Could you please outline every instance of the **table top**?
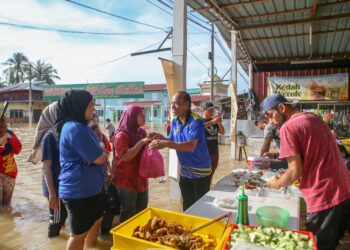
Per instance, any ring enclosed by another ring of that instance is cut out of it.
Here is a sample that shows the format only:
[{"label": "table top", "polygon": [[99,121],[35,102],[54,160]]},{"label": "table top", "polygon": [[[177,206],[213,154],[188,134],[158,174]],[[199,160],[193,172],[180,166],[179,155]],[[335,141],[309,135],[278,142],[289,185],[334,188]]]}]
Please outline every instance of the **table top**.
[{"label": "table top", "polygon": [[[256,225],[256,209],[263,206],[276,206],[287,210],[290,212],[289,229],[298,230],[299,228],[299,219],[300,201],[299,197],[296,197],[291,195],[283,196],[275,195],[272,193],[267,192],[257,196],[253,191],[250,195],[248,190],[248,213],[250,225]],[[184,212],[188,214],[209,218],[214,218],[224,213],[228,212],[232,212],[234,216],[232,222],[235,223],[235,217],[238,209],[225,209],[215,206],[212,202],[217,198],[235,198],[239,192],[236,187],[227,184],[231,177],[229,175],[221,179],[215,187],[214,190],[210,191],[194,204]]]}]

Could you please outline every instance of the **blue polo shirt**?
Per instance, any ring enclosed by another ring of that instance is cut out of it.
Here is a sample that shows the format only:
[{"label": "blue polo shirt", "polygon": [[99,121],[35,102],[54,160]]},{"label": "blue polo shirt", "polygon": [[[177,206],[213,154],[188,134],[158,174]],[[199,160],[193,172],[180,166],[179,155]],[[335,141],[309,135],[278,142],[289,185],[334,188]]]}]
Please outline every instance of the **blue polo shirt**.
[{"label": "blue polo shirt", "polygon": [[177,142],[187,142],[193,140],[198,140],[197,146],[193,152],[183,152],[177,151],[177,155],[180,163],[180,176],[191,179],[202,178],[211,175],[211,160],[206,143],[205,131],[204,126],[203,120],[197,114],[191,113],[187,120],[185,124],[181,124],[180,120],[176,118],[172,120],[171,128],[169,136],[170,140]]},{"label": "blue polo shirt", "polygon": [[61,131],[59,147],[60,151],[60,158],[61,170],[59,178],[59,197],[67,199],[77,199],[90,197],[99,194],[102,190],[104,183],[104,172],[105,166],[101,165],[97,165],[92,162],[102,155],[102,150],[96,137],[91,129],[79,122],[71,121],[65,123]]}]

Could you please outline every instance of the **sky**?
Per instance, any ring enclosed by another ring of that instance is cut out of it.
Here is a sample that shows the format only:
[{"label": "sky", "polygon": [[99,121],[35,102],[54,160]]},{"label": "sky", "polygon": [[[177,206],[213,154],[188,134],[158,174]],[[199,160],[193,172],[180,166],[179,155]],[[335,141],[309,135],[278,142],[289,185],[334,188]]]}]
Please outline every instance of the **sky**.
[{"label": "sky", "polygon": [[[147,84],[165,83],[165,79],[161,64],[157,57],[171,59],[171,51],[133,57],[128,54],[147,48],[155,50],[166,35],[165,31],[172,27],[172,10],[161,4],[156,0],[73,0],[76,2],[156,27],[150,27],[130,22],[85,8],[64,0],[0,0],[0,63],[4,62],[16,52],[23,52],[32,62],[40,59],[52,64],[56,68],[61,79],[55,82],[58,84],[139,81],[143,81]],[[198,25],[188,21],[188,41],[187,68],[187,88],[198,88],[198,83],[208,80],[208,70],[210,63],[207,56],[210,49],[210,33]],[[24,29],[6,25],[1,25],[1,23],[9,23],[55,29],[105,33],[129,33],[125,35],[110,35],[72,34],[50,31]],[[230,62],[216,42],[215,45],[215,65],[218,76],[223,77],[230,67]],[[242,75],[238,74],[238,93],[243,92],[248,86],[246,74],[241,70]],[[193,13],[188,9],[188,15],[203,25],[210,27],[206,20],[197,14]],[[171,47],[171,40],[167,40],[163,47]],[[161,0],[172,6],[174,0]],[[229,49],[223,40],[226,52],[230,53]],[[229,80],[229,73],[225,79]],[[2,71],[5,66],[1,66]],[[164,10],[159,9],[156,5]]]}]

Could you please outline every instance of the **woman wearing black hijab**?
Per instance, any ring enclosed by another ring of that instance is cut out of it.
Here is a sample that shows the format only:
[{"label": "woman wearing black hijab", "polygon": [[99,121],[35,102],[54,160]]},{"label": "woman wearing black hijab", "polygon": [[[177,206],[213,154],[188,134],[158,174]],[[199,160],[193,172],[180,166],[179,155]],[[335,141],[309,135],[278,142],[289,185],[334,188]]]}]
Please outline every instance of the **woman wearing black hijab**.
[{"label": "woman wearing black hijab", "polygon": [[96,137],[93,132],[88,126],[88,121],[92,119],[94,110],[94,101],[92,96],[89,92],[82,90],[69,90],[58,102],[59,115],[57,127],[60,140],[59,140],[61,172],[59,178],[59,195],[63,200],[68,212],[71,234],[67,244],[67,249],[84,249],[84,243],[87,248],[92,247],[96,241],[102,218],[104,200],[103,191],[105,166],[108,160],[107,156],[103,152]]}]

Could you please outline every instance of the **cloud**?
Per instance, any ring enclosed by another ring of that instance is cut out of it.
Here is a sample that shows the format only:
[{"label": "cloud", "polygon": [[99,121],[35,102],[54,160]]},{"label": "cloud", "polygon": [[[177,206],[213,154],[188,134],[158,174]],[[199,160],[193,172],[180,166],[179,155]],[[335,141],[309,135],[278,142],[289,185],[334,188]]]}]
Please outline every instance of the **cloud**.
[{"label": "cloud", "polygon": [[[4,26],[0,26],[0,62],[4,61],[15,52],[22,52],[32,60],[43,59],[52,64],[58,71],[61,78],[60,83],[105,82],[130,81],[144,81],[148,83],[161,83],[165,82],[164,74],[158,57],[171,59],[171,52],[167,52],[126,58],[112,63],[104,64],[103,63],[137,51],[147,46],[161,41],[165,38],[165,33],[135,36],[105,36],[69,35],[60,33],[17,29]],[[122,21],[63,1],[54,1],[13,0],[9,1],[0,1],[0,22],[4,21],[31,25],[88,31],[109,32],[157,31],[147,27]],[[102,1],[89,1],[85,4],[143,22],[162,27],[172,26],[172,17],[159,10],[145,1],[130,1],[126,0],[114,1],[106,0]],[[210,47],[210,35],[189,35],[190,40],[188,42],[191,51],[207,65],[209,65],[207,54]],[[208,79],[207,70],[188,53],[187,74],[188,87],[196,87],[197,83]],[[225,62],[217,61],[218,72],[226,71],[229,65]],[[163,47],[171,46],[170,39]],[[190,27],[188,32],[197,32]],[[218,55],[222,55],[218,50]]]}]

